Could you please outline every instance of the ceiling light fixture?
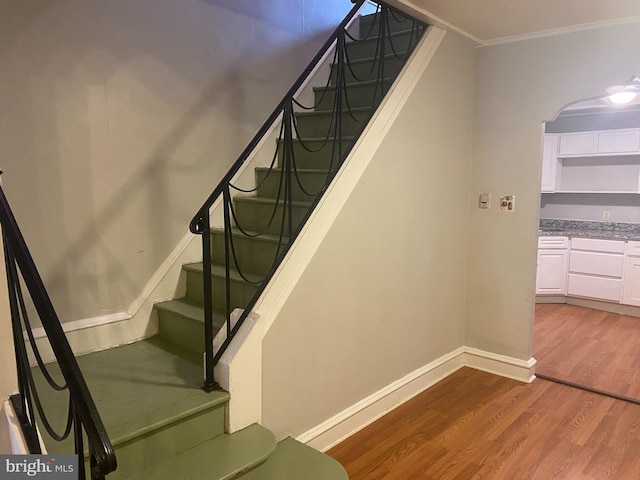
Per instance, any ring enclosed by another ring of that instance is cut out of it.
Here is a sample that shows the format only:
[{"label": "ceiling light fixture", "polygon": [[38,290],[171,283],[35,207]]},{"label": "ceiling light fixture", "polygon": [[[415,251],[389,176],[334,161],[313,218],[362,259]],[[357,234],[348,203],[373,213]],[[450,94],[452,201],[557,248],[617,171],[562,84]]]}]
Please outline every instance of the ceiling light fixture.
[{"label": "ceiling light fixture", "polygon": [[640,91],[640,78],[633,76],[624,84],[611,87],[607,89],[608,97],[607,97],[610,102],[617,105],[622,105],[627,104],[634,100]]}]

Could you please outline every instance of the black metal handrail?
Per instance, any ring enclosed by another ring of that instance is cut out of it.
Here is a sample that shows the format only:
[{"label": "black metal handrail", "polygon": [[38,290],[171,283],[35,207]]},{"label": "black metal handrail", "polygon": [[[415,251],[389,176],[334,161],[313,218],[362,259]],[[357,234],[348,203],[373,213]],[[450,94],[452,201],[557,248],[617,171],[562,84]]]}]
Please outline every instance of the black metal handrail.
[{"label": "black metal handrail", "polygon": [[[203,287],[205,330],[205,390],[215,389],[214,367],[247,317],[298,233],[310,215],[387,91],[391,82],[384,67],[389,57],[405,61],[427,26],[382,2],[352,1],[355,5],[314,57],[192,219],[189,229],[192,233],[202,235],[203,259]],[[214,314],[212,286],[211,225],[211,208],[222,199],[224,221],[225,295],[225,315],[226,338],[217,352],[213,352]],[[245,194],[256,192],[262,187],[270,176],[277,180],[277,195],[265,225],[256,232],[242,226],[234,206],[232,191]],[[243,270],[238,259],[234,230],[245,237],[276,235],[277,244],[272,264],[266,273],[257,276]],[[265,137],[271,133],[279,119],[281,123],[274,154],[266,176],[254,189],[243,189],[233,184],[234,179]],[[331,116],[325,137],[319,139],[321,147],[314,147],[299,134],[299,116],[302,111],[312,109],[324,102],[331,102]],[[298,150],[313,153],[323,149],[330,155],[325,181],[320,189],[307,188],[300,179],[301,168],[296,160],[296,145]],[[305,84],[318,65],[333,50],[332,70],[319,99],[311,106],[306,106],[297,99]],[[231,323],[231,282],[232,270],[244,283],[258,287],[255,293],[242,307],[243,312],[235,323]],[[356,69],[349,57],[348,45],[364,41],[375,42],[375,54],[368,74],[356,73]],[[375,18],[365,35],[356,38],[346,30],[365,3],[377,3]],[[352,81],[374,85],[370,103],[359,109],[347,91],[348,77]],[[396,35],[390,29],[391,21],[408,23],[410,37],[406,52],[394,45]],[[345,120],[360,125],[351,135],[345,135]],[[296,201],[292,196],[295,187],[305,196],[305,201]],[[308,209],[301,219],[296,217],[296,209]],[[280,167],[275,166],[279,157]]]},{"label": "black metal handrail", "polygon": [[[87,479],[84,464],[84,434],[87,440],[90,464],[90,479],[100,480],[117,468],[114,451],[95,405],[50,299],[3,191],[0,186],[0,223],[2,231],[14,345],[15,349],[19,394],[11,396],[11,400],[22,428],[30,453],[41,453],[41,446],[38,438],[37,425],[42,425],[53,438],[60,441],[67,438],[73,429],[75,453],[79,455],[79,479]],[[69,398],[68,416],[64,432],[55,432],[46,416],[33,376],[23,332],[26,332],[33,354],[48,384],[55,390],[68,390]],[[22,291],[21,278],[24,284],[42,324],[64,380],[63,384],[57,383],[44,364],[36,344]]]}]

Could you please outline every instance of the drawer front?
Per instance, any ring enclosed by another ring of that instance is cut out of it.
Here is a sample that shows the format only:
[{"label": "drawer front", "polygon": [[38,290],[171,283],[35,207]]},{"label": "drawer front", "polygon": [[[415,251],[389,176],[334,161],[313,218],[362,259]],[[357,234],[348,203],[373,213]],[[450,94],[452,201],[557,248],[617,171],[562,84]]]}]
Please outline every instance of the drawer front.
[{"label": "drawer front", "polygon": [[625,251],[625,242],[617,240],[587,239],[583,238],[571,238],[571,249],[611,253],[616,253],[623,254]]},{"label": "drawer front", "polygon": [[638,257],[640,257],[640,241],[628,241],[627,244],[626,254],[629,256]]},{"label": "drawer front", "polygon": [[622,280],[608,278],[587,276],[576,274],[568,274],[567,294],[574,295],[617,302],[621,302],[622,286]]},{"label": "drawer front", "polygon": [[622,277],[624,266],[624,256],[622,255],[604,253],[581,251],[571,251],[570,255],[569,272],[608,276],[615,277]]},{"label": "drawer front", "polygon": [[569,245],[569,241],[568,237],[544,237],[539,237],[538,244],[538,249],[568,249]]}]

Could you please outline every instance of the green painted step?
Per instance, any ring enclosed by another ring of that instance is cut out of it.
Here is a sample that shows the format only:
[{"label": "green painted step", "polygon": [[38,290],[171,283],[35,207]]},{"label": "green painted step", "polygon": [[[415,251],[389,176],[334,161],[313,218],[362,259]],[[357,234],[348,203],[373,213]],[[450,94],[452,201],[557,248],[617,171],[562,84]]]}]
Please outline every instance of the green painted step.
[{"label": "green painted step", "polygon": [[[288,235],[288,207],[285,208],[283,202],[272,199],[257,197],[236,197],[234,200],[237,223],[242,228],[246,230],[259,231],[264,231],[269,234],[279,235],[281,231]],[[294,201],[291,206],[292,212],[292,220],[293,230],[295,230],[309,210],[311,206],[311,202],[299,201]],[[284,228],[282,228],[283,220],[283,210],[285,211]]]},{"label": "green painted step", "polygon": [[[315,199],[315,197],[325,186],[329,174],[328,170],[304,169],[297,169],[297,173],[292,173],[292,196],[294,200],[298,200],[307,201]],[[281,180],[282,169],[276,167],[270,171],[268,167],[260,167],[255,170],[258,183],[258,196],[265,198],[275,198],[279,191]],[[280,193],[281,197],[284,193],[284,187],[280,187]],[[309,192],[312,196],[308,196]]]},{"label": "green painted step", "polygon": [[[421,34],[409,31],[394,32],[385,36],[385,54],[394,52],[398,54],[405,52],[415,47]],[[376,45],[378,41],[377,35],[372,37],[360,40],[349,42],[346,45],[346,56],[351,61],[371,57],[376,51]]]},{"label": "green painted step", "polygon": [[[334,148],[334,143],[333,136],[329,138],[303,138],[302,141],[293,138],[293,151],[295,160],[295,164],[298,169],[329,170],[331,165],[335,169],[337,161],[337,145],[335,148],[336,154],[332,164],[332,152]],[[344,152],[355,140],[355,137],[343,137],[342,146]],[[278,143],[278,166],[282,166],[283,162],[283,142]]]},{"label": "green painted step", "polygon": [[[366,36],[378,35],[380,22],[374,14],[361,16],[359,19],[359,38],[362,38]],[[412,22],[399,14],[392,14],[388,16],[388,22],[385,28],[393,33],[410,31]]]},{"label": "green painted step", "polygon": [[[373,58],[362,58],[364,59],[352,60],[350,63],[350,68],[345,68],[345,72],[347,83],[370,80],[377,78],[379,65],[377,59]],[[385,55],[384,63],[384,73],[385,77],[396,77],[406,62],[405,53],[400,58],[392,53]],[[336,81],[337,69],[336,64],[331,64],[331,85],[335,85]]]},{"label": "green painted step", "polygon": [[[296,112],[297,130],[298,135],[302,138],[323,138],[329,136],[335,136],[336,128],[338,117],[332,110],[325,110],[321,111]],[[351,109],[345,109],[340,113],[342,133],[345,136],[353,136],[358,134],[370,116],[371,108],[367,107],[355,107]]]},{"label": "green painted step", "polygon": [[[235,308],[244,308],[256,292],[259,284],[265,276],[257,275],[253,272],[242,272],[254,284],[246,282],[235,269],[230,271],[231,303],[231,311]],[[196,263],[183,265],[183,269],[187,275],[187,293],[186,298],[190,303],[204,305],[203,263]],[[224,266],[218,265],[212,265],[212,286],[213,306],[214,310],[221,311],[226,311],[225,275],[225,270]]]},{"label": "green painted step", "polygon": [[[247,237],[236,228],[232,228],[233,243],[237,259],[239,264],[243,270],[264,274],[268,272],[273,266],[275,257],[282,254],[288,243],[288,238],[286,237],[281,240],[275,235],[264,235],[257,236],[256,232],[247,231],[251,236]],[[217,265],[224,265],[225,261],[224,229],[220,228],[211,228],[212,262]]]},{"label": "green painted step", "polygon": [[[159,336],[163,339],[185,349],[192,354],[196,355],[197,362],[201,363],[204,350],[204,311],[202,303],[195,303],[186,298],[181,298],[155,304],[155,308],[158,314]],[[224,324],[225,318],[223,312],[214,312],[213,319],[214,335]]]},{"label": "green painted step", "polygon": [[348,480],[348,475],[340,463],[330,457],[292,439],[288,438],[279,442],[273,455],[264,463],[241,477],[244,480]]},{"label": "green painted step", "polygon": [[[116,453],[118,465],[117,471],[109,475],[109,479],[120,479],[172,456],[208,441],[224,433],[226,403],[229,397],[226,392],[206,393],[200,389],[203,380],[201,364],[194,363],[177,354],[175,350],[157,337],[124,346],[78,357],[77,360]],[[47,388],[39,388],[47,411],[56,429],[63,429],[67,408],[67,392],[54,392]],[[49,453],[70,453],[74,451],[72,438],[62,442],[55,442],[42,430],[45,444]],[[35,380],[40,386],[45,381],[37,368],[33,371]],[[49,364],[50,370],[57,379],[62,378],[55,364]]]},{"label": "green painted step", "polygon": [[[348,84],[344,94],[345,98],[344,102],[348,104],[351,108],[358,107],[371,107],[376,101],[379,102],[381,97],[381,87],[377,80],[366,80],[368,81],[356,82]],[[313,87],[315,98],[315,111],[329,110],[333,110],[336,91],[336,86],[329,86],[327,87]],[[390,78],[386,78],[384,82],[385,93],[394,81]]]},{"label": "green painted step", "polygon": [[[258,425],[253,425],[231,435],[226,434],[193,447],[126,478],[126,480],[229,480],[237,478],[243,478],[243,474],[265,462],[273,453],[276,448],[276,440],[272,433]],[[299,477],[302,480],[306,477]]]}]

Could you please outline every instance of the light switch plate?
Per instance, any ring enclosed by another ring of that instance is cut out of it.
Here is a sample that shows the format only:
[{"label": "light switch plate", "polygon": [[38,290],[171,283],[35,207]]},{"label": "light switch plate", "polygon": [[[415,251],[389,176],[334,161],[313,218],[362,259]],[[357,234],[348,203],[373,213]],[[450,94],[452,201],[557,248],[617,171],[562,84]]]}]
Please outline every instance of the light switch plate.
[{"label": "light switch plate", "polygon": [[477,208],[484,209],[488,209],[490,206],[490,202],[491,194],[489,193],[481,193],[479,196],[479,207]]}]

